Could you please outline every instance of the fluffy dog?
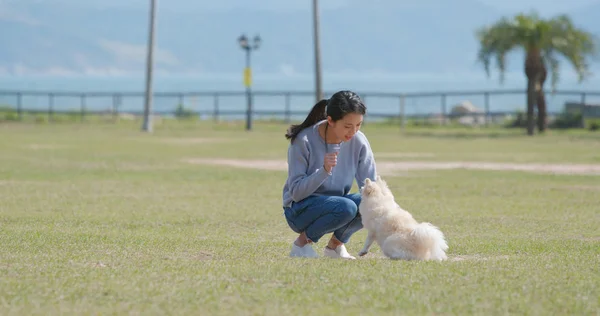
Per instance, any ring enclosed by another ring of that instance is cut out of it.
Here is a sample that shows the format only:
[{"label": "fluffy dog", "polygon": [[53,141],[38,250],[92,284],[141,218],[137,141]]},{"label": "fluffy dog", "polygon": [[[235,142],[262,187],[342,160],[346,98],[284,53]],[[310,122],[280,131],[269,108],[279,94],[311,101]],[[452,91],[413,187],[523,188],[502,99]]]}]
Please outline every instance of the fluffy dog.
[{"label": "fluffy dog", "polygon": [[364,187],[360,190],[362,198],[359,209],[364,227],[368,232],[363,249],[359,253],[359,257],[367,254],[373,242],[377,242],[385,256],[391,259],[418,260],[434,260],[441,261],[447,259],[446,251],[448,246],[443,234],[438,228],[427,222],[419,223],[414,219],[410,213],[404,210],[396,203],[393,195],[386,183],[378,175],[375,182],[367,178]]}]

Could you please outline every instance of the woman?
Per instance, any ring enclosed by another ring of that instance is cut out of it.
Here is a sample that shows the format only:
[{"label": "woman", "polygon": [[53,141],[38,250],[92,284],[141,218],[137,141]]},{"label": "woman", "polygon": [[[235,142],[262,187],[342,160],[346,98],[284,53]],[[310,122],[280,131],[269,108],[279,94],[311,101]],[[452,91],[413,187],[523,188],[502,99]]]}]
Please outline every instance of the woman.
[{"label": "woman", "polygon": [[291,229],[299,234],[292,246],[290,257],[318,257],[311,244],[318,242],[323,235],[333,232],[332,236],[324,250],[324,256],[335,258],[356,259],[347,252],[345,245],[354,233],[362,228],[362,223],[358,209],[360,202],[360,193],[348,194],[355,178],[360,188],[367,177],[375,181],[376,166],[370,145],[365,135],[359,130],[366,112],[366,107],[358,95],[350,91],[339,91],[328,100],[322,100],[314,106],[302,124],[298,125],[291,125],[285,136],[291,141],[288,150],[288,177],[283,190],[283,206],[285,217]]}]

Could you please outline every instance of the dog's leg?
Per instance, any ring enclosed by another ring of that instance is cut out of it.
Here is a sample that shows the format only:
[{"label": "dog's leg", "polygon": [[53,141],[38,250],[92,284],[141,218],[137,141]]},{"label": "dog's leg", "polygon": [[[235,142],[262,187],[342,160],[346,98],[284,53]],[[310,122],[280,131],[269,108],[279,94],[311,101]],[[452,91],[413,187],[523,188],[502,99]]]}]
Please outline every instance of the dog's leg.
[{"label": "dog's leg", "polygon": [[358,253],[359,256],[363,256],[367,254],[369,250],[376,238],[375,236],[375,232],[373,231],[368,231],[368,232],[363,249]]}]

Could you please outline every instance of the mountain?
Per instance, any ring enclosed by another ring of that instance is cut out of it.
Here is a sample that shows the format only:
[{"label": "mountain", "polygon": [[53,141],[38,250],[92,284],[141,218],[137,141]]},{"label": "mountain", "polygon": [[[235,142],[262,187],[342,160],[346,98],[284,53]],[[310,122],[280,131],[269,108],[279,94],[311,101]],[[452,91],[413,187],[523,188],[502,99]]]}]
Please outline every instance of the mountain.
[{"label": "mountain", "polygon": [[[373,0],[368,2],[357,0],[324,0],[321,10],[322,52],[324,72],[357,74],[380,73],[452,73],[481,71],[481,66],[476,63],[477,43],[474,36],[474,29],[499,19],[499,12],[475,0]],[[0,4],[0,73],[86,73],[91,74],[144,73],[148,22],[148,1],[89,0],[85,2],[21,0]],[[287,3],[276,0],[253,2],[239,0],[207,1],[173,0],[168,2],[159,1],[157,24],[157,49],[155,57],[157,71],[194,74],[239,73],[244,61],[242,50],[237,45],[237,37],[244,32],[251,36],[260,33],[263,45],[252,55],[255,72],[292,75],[312,73],[313,63],[311,1]],[[600,23],[586,10],[582,10],[582,25],[600,34]],[[514,56],[508,65],[513,69],[521,69],[521,60]]]}]

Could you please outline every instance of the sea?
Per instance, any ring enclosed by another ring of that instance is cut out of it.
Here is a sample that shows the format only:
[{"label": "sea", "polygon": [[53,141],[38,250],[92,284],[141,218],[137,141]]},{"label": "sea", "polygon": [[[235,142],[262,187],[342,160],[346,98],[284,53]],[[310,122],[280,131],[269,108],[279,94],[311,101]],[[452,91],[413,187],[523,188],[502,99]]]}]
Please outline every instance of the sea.
[{"label": "sea", "polygon": [[[468,103],[483,111],[498,112],[516,112],[525,110],[526,98],[526,80],[522,74],[507,74],[502,84],[496,75],[488,77],[481,73],[467,74],[431,74],[371,75],[349,74],[323,76],[323,90],[327,96],[336,91],[349,90],[357,92],[364,100],[368,109],[367,115],[433,115],[450,112],[456,105]],[[31,75],[11,76],[0,76],[0,107],[18,108],[19,103],[22,110],[55,111],[95,111],[139,113],[143,111],[145,82],[144,76],[35,76]],[[153,113],[170,116],[179,106],[197,113],[203,118],[242,119],[247,106],[247,95],[242,76],[228,74],[206,75],[169,75],[157,74],[153,79]],[[252,107],[260,116],[270,118],[283,118],[286,114],[298,119],[306,115],[315,102],[313,77],[309,75],[276,75],[256,76],[252,81]],[[593,77],[580,84],[574,76],[562,76],[555,94],[550,93],[546,95],[549,112],[561,112],[567,102],[582,102],[600,104],[600,78]]]}]

